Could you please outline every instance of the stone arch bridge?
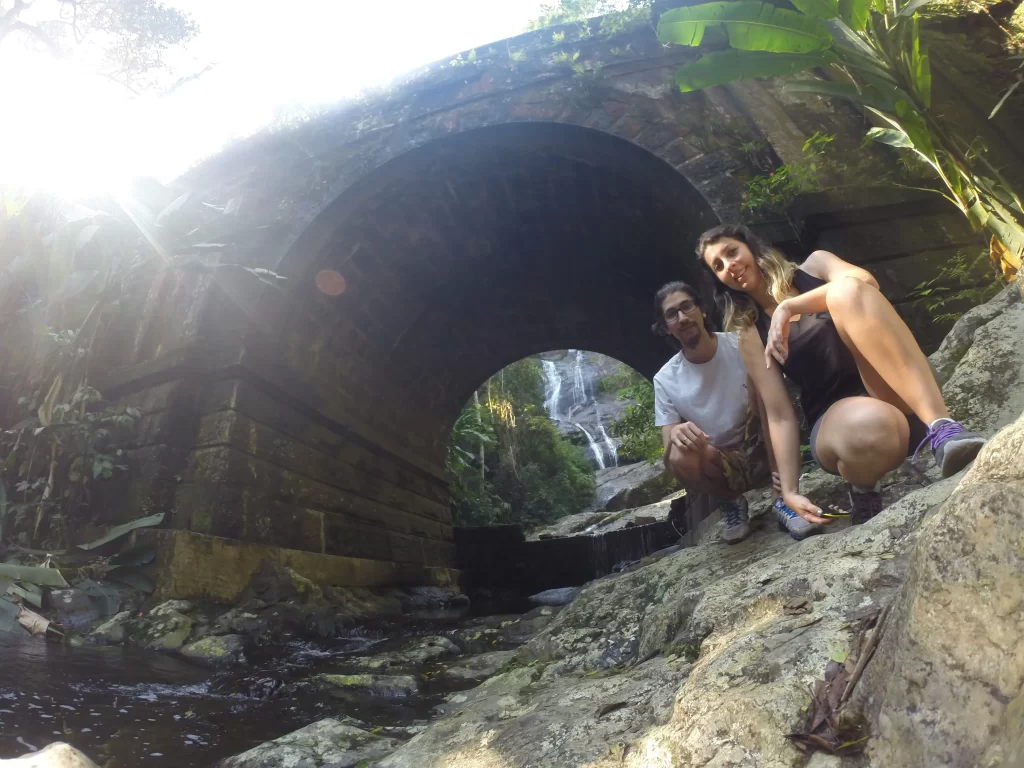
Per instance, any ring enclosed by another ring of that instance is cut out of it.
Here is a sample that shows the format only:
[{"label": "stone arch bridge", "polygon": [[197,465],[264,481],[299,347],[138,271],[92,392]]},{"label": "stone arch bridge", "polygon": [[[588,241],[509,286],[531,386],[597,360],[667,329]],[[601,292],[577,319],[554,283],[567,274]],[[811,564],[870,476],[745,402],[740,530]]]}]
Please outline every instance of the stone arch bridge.
[{"label": "stone arch bridge", "polygon": [[[816,130],[834,134],[836,146],[854,148],[864,132],[863,116],[816,99],[796,101],[770,81],[683,95],[673,86],[673,70],[692,52],[662,47],[648,28],[609,39],[570,25],[559,43],[551,30],[524,35],[424,69],[390,90],[287,130],[246,141],[203,164],[179,182],[197,202],[226,209],[221,219],[222,261],[268,268],[288,278],[286,289],[238,294],[208,275],[171,270],[156,278],[133,320],[115,335],[104,393],[141,406],[147,412],[118,510],[123,519],[162,509],[169,529],[158,533],[162,557],[177,564],[166,592],[230,598],[253,566],[268,552],[325,581],[355,585],[449,583],[456,553],[442,459],[449,427],[474,389],[493,372],[526,355],[559,348],[584,348],[608,354],[651,376],[669,353],[649,332],[651,295],[667,279],[698,279],[692,247],[703,228],[739,216],[745,177],[799,158],[805,139]],[[762,232],[795,252],[812,245],[830,247],[873,268],[893,300],[903,302],[924,267],[975,241],[955,214],[930,202],[876,193],[810,200],[797,235],[789,221],[760,221]],[[335,270],[345,278],[345,293],[331,297],[315,289],[320,270]],[[882,155],[864,162],[883,164],[893,159]]]}]

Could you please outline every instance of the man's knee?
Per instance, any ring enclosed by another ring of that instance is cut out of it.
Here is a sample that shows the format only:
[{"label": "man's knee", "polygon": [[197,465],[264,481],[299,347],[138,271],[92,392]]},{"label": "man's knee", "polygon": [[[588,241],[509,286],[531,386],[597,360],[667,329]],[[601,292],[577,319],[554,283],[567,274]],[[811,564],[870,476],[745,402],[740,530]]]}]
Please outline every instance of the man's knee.
[{"label": "man's knee", "polygon": [[700,454],[690,449],[680,448],[674,444],[670,444],[665,454],[665,466],[678,479],[682,481],[700,479],[702,463]]}]

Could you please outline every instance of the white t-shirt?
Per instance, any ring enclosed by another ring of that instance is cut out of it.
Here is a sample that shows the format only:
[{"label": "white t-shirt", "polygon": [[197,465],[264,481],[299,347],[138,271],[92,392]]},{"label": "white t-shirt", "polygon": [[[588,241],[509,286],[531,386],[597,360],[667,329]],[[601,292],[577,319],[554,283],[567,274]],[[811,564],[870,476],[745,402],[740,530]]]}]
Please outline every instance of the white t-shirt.
[{"label": "white t-shirt", "polygon": [[655,409],[655,423],[658,427],[688,422],[692,422],[709,435],[713,446],[732,449],[742,444],[746,425],[749,401],[746,369],[739,348],[739,338],[737,333],[716,333],[718,346],[714,357],[706,363],[696,364],[687,360],[681,352],[672,357],[654,377]]}]

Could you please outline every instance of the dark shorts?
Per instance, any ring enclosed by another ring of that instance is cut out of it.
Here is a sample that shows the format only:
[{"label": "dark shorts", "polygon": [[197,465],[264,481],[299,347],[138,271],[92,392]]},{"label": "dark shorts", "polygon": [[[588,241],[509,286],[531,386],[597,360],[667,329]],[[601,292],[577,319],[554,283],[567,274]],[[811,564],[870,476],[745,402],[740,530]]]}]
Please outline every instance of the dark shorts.
[{"label": "dark shorts", "polygon": [[[906,415],[910,428],[910,434],[908,442],[907,456],[911,456],[916,451],[917,447],[924,439],[927,433],[927,426],[914,414]],[[815,462],[827,472],[838,475],[838,473],[827,469],[823,466],[817,455],[816,444],[817,435],[825,414],[823,414],[814,424],[811,430],[809,441],[811,455]]]}]

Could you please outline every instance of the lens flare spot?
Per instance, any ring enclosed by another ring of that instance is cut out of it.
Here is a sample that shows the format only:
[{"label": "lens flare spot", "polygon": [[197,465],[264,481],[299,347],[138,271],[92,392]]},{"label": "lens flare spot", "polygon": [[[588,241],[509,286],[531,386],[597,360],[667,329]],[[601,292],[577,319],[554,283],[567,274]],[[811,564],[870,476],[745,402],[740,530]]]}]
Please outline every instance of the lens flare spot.
[{"label": "lens flare spot", "polygon": [[346,281],[343,275],[334,270],[322,270],[316,275],[315,282],[317,289],[327,296],[340,296],[346,289]]}]

